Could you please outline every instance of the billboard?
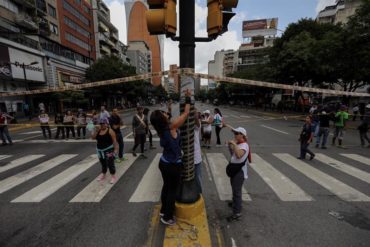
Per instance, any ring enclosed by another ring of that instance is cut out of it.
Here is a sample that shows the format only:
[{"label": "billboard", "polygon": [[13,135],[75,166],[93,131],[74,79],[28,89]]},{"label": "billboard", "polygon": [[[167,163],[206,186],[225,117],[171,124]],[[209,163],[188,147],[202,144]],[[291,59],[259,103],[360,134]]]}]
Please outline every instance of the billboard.
[{"label": "billboard", "polygon": [[268,19],[264,19],[254,20],[243,21],[243,38],[247,38],[257,36],[274,36],[277,34],[278,18],[272,18]]},{"label": "billboard", "polygon": [[[32,81],[36,81],[45,82],[45,78],[42,57],[35,55],[16,49],[9,47],[9,60],[10,58],[12,77],[15,79],[24,79]],[[30,63],[38,62],[31,66]],[[26,75],[26,79],[25,76],[23,76]]]}]

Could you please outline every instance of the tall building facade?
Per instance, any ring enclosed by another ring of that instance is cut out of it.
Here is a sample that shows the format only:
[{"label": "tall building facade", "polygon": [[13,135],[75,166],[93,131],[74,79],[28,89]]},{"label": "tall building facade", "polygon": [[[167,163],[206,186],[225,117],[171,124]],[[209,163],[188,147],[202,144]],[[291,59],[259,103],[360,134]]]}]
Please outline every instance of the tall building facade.
[{"label": "tall building facade", "polygon": [[336,0],[335,4],[333,5],[327,6],[322,10],[319,13],[316,19],[319,23],[328,23],[335,24],[339,23],[346,24],[348,21],[349,17],[355,14],[356,9],[357,9],[361,6],[362,2],[362,0]]},{"label": "tall building facade", "polygon": [[[146,23],[145,13],[148,7],[145,1],[141,0],[137,0],[129,2],[125,2],[126,15],[127,35],[127,42],[136,41],[144,41],[148,46],[151,52],[151,72],[159,72],[163,70],[163,55],[164,39],[163,35],[155,36],[149,34]],[[153,78],[153,82],[157,84],[161,83],[161,78]]]},{"label": "tall building facade", "polygon": [[[233,73],[236,69],[237,60],[238,52],[233,50],[222,50],[220,51],[216,51],[214,56],[214,60],[209,61],[208,66],[208,73],[209,75],[218,76],[226,76]],[[208,85],[210,89],[217,87],[216,86],[216,82],[212,80],[208,80]]]},{"label": "tall building facade", "polygon": [[142,74],[146,73],[151,72],[151,52],[147,44],[143,41],[129,41],[128,46],[127,55],[129,59],[132,66],[136,67],[136,73],[138,74]]},{"label": "tall building facade", "polygon": [[119,56],[122,51],[120,47],[119,41],[119,37],[117,28],[111,23],[110,18],[110,11],[107,5],[101,0],[90,0],[91,6],[92,6],[94,26],[95,45],[95,49],[97,58],[104,56],[114,55]]}]

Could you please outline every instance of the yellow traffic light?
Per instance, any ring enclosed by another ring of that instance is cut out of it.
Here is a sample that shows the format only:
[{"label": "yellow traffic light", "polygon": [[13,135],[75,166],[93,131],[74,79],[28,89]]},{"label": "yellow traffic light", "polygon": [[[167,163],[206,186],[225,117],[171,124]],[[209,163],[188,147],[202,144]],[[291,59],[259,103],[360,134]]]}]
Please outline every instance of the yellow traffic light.
[{"label": "yellow traffic light", "polygon": [[147,0],[150,9],[146,13],[146,17],[148,30],[150,34],[155,35],[162,34],[166,34],[166,36],[172,36],[176,35],[177,25],[176,1],[177,0]]},{"label": "yellow traffic light", "polygon": [[208,0],[207,2],[208,12],[207,21],[207,25],[208,37],[216,38],[219,34],[220,35],[228,30],[227,26],[230,20],[235,14],[236,13],[231,12],[231,8],[236,8],[238,3],[238,0]]}]

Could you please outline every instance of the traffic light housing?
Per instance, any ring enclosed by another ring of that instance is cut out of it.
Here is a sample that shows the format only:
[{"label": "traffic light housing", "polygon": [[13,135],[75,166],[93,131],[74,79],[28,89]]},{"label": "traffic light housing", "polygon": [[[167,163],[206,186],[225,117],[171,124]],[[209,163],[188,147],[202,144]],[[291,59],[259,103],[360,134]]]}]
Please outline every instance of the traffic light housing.
[{"label": "traffic light housing", "polygon": [[217,36],[222,34],[228,31],[228,25],[231,18],[236,14],[232,12],[232,8],[236,8],[238,4],[238,0],[208,0],[207,4],[208,10],[207,23],[207,27],[208,37],[215,39]]},{"label": "traffic light housing", "polygon": [[148,30],[151,35],[155,35],[166,34],[166,36],[176,36],[177,24],[176,0],[148,0],[147,2],[149,6],[149,10],[147,10],[146,14],[146,18]]}]

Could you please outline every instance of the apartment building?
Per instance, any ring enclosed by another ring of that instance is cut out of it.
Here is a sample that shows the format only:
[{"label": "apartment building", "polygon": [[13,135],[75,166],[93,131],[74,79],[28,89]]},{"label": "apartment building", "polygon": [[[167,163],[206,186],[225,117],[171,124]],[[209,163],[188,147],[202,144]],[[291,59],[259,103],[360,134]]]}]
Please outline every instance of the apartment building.
[{"label": "apartment building", "polygon": [[362,3],[362,0],[336,0],[335,4],[333,5],[326,6],[323,10],[321,10],[317,16],[316,20],[320,23],[327,23],[336,24],[340,23],[344,24],[348,22],[349,17],[355,14],[356,9],[359,8]]}]

